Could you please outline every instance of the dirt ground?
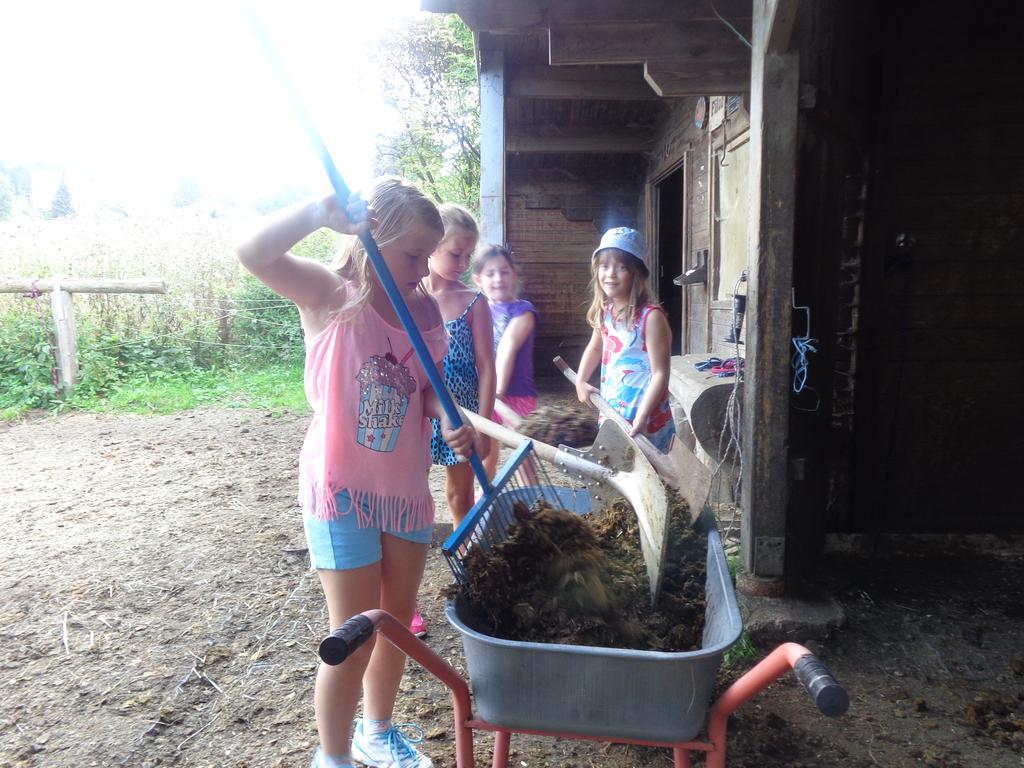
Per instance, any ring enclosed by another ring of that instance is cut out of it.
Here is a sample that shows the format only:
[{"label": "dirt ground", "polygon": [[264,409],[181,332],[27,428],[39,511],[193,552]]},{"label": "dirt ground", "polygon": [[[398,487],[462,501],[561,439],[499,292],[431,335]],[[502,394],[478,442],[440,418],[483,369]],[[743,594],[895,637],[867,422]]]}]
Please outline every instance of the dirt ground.
[{"label": "dirt ground", "polygon": [[[0,429],[0,720],[0,766],[307,766],[316,741],[311,706],[317,643],[328,627],[316,575],[309,570],[295,498],[297,454],[307,419],[304,415],[212,409],[158,417],[79,414],[36,417]],[[741,709],[730,725],[730,766],[932,766],[1024,766],[1024,561],[1018,551],[978,558],[908,559],[871,566],[838,565],[830,591],[842,601],[850,622],[814,648],[851,693],[851,712],[836,721],[819,716],[798,684],[786,678]],[[515,736],[512,766],[670,766],[667,750]],[[417,721],[426,731],[425,749],[439,767],[454,765],[450,701],[441,684],[411,665],[395,719]],[[439,549],[433,549],[421,595],[432,647],[463,672],[461,643],[443,618],[443,591],[450,578]],[[490,739],[485,733],[475,740],[480,764],[489,764]],[[749,659],[722,671],[723,686],[753,662]]]}]

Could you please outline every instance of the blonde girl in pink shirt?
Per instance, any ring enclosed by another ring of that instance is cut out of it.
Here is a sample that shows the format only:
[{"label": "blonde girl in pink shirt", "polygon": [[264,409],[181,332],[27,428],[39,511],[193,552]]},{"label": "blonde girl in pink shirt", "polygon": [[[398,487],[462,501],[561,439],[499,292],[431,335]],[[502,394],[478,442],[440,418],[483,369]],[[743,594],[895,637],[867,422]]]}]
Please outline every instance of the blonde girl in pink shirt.
[{"label": "blonde girl in pink shirt", "polygon": [[[467,453],[475,437],[470,426],[453,430],[357,237],[348,237],[334,268],[288,253],[291,246],[323,226],[351,236],[369,226],[437,366],[447,353],[447,337],[437,303],[422,287],[428,259],[445,232],[436,207],[415,186],[396,178],[380,178],[369,187],[365,203],[355,198],[344,211],[331,195],[274,214],[237,249],[243,265],[276,292],[297,304],[306,339],[305,390],[314,412],[300,456],[300,499],[309,551],[324,590],[331,627],[337,627],[353,615],[379,606],[409,625],[432,534],[434,506],[427,482],[432,417],[440,420],[443,437],[455,452]],[[313,698],[321,744],[313,759],[313,768],[350,768],[353,759],[377,768],[430,768],[433,764],[390,722],[406,657],[389,644],[369,642],[341,666],[320,665]],[[364,715],[352,729],[361,689]]]}]

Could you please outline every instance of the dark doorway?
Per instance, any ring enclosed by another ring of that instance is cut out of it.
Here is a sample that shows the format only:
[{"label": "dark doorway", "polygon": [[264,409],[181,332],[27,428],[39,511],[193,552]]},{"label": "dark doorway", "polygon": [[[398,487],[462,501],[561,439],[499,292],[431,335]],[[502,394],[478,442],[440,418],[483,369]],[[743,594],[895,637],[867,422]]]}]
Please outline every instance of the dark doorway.
[{"label": "dark doorway", "polygon": [[[1018,67],[1024,9],[1019,3],[1001,3],[999,13],[966,14],[956,1],[881,4],[881,62],[873,211],[869,213],[868,250],[860,293],[861,343],[858,357],[856,419],[858,528],[871,532],[1024,531],[1024,519],[1014,501],[1024,493],[1024,391],[1020,383],[1024,375],[1024,225],[1024,157],[1018,143],[1024,106]],[[948,120],[949,108],[971,103],[958,120]],[[956,40],[956,45],[938,49],[935,40]]]},{"label": "dark doorway", "polygon": [[660,301],[668,316],[673,336],[672,355],[682,354],[685,335],[682,288],[674,284],[673,280],[684,271],[684,198],[683,167],[679,167],[656,185],[657,201],[657,233],[658,273],[655,277]]}]

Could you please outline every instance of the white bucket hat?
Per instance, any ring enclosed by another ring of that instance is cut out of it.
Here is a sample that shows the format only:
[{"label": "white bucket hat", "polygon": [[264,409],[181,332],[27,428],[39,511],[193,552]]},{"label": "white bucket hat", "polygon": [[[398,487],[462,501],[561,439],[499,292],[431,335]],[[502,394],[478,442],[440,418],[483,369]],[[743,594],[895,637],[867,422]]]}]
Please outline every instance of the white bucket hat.
[{"label": "white bucket hat", "polygon": [[605,249],[614,248],[634,256],[643,266],[645,271],[650,272],[646,259],[646,250],[643,236],[637,230],[627,227],[618,227],[610,229],[604,233],[598,246],[593,253],[592,258],[596,258],[599,252]]}]

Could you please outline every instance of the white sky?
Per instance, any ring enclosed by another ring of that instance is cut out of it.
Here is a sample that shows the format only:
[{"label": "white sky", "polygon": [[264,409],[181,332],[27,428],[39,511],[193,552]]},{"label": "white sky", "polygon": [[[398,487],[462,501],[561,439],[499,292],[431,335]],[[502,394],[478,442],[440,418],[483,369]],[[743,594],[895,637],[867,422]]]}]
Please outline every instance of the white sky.
[{"label": "white sky", "polygon": [[[94,176],[123,193],[167,198],[182,177],[193,177],[207,192],[256,197],[291,183],[326,187],[325,177],[283,91],[235,0],[181,0],[159,3],[142,0],[23,0],[0,5],[0,162],[11,164],[44,161],[66,170]],[[386,27],[417,12],[418,0],[291,0],[284,2],[265,1],[254,3],[350,187],[358,187],[370,177],[374,138],[396,118],[382,104],[376,80],[366,63],[367,50]]]}]

